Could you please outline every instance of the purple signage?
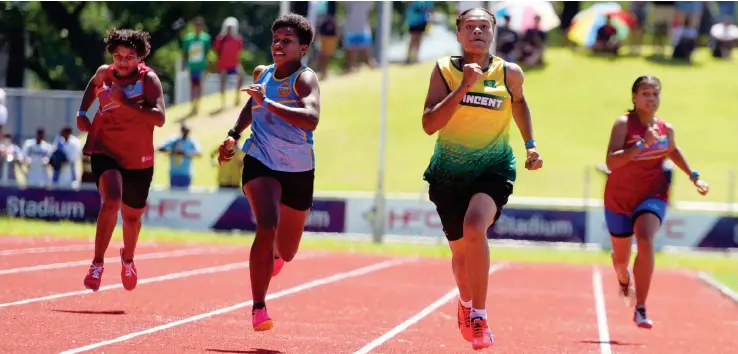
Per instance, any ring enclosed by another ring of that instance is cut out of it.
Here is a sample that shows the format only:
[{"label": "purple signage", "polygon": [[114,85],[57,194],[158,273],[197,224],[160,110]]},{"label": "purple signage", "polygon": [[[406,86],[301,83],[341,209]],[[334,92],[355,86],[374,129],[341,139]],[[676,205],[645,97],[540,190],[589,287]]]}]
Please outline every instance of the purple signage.
[{"label": "purple signage", "polygon": [[738,247],[738,218],[734,217],[722,217],[717,221],[706,235],[702,238],[697,247],[710,248],[734,248]]},{"label": "purple signage", "polygon": [[546,210],[505,208],[497,222],[487,231],[488,239],[504,239],[530,241],[557,242],[567,242],[584,243],[586,231],[586,213],[582,211],[562,211]]},{"label": "purple signage", "polygon": [[[305,231],[316,232],[344,232],[344,225],[346,206],[344,201],[334,200],[321,200],[315,199],[306,221]],[[211,228],[217,230],[239,230],[256,231],[255,217],[246,198],[242,196],[236,198]]]},{"label": "purple signage", "polygon": [[74,221],[95,222],[101,205],[99,193],[94,190],[59,190],[40,188],[34,188],[20,189],[12,187],[0,187],[0,214],[18,218],[39,219],[50,221],[58,221],[63,220]]}]

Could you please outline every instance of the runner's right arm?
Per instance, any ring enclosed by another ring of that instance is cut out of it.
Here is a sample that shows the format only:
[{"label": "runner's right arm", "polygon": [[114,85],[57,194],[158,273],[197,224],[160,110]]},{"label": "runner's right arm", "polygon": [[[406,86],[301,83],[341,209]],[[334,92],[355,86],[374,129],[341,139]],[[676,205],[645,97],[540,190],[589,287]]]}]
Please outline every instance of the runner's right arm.
[{"label": "runner's right arm", "polygon": [[87,111],[97,97],[95,89],[103,84],[104,78],[109,65],[105,64],[99,67],[88,83],[84,91],[83,97],[79,109],[81,111]]},{"label": "runner's right arm", "polygon": [[[251,124],[253,119],[252,114],[252,108],[253,100],[250,96],[246,104],[240,113],[236,123],[232,129],[232,131],[239,135]],[[255,83],[258,79],[267,66],[259,65],[254,69],[253,74],[253,82]]]},{"label": "runner's right arm", "polygon": [[422,120],[423,128],[427,135],[431,135],[445,126],[448,122],[455,111],[458,105],[471,86],[459,85],[455,90],[450,91],[445,82],[438,66],[435,66],[431,76],[428,92],[426,98]]},{"label": "runner's right arm", "polygon": [[[89,119],[86,114],[86,112],[90,107],[97,97],[96,88],[102,85],[104,81],[105,74],[108,69],[108,65],[104,64],[99,67],[86,86],[80,106],[77,118],[78,128],[82,131],[88,130],[90,123]],[[79,112],[84,112],[81,116]]]},{"label": "runner's right arm", "polygon": [[627,130],[627,118],[622,117],[617,120],[613,126],[611,133],[606,160],[607,168],[611,171],[624,165],[633,159],[637,155],[640,150],[638,145],[634,145],[628,149],[623,148],[626,140]]}]

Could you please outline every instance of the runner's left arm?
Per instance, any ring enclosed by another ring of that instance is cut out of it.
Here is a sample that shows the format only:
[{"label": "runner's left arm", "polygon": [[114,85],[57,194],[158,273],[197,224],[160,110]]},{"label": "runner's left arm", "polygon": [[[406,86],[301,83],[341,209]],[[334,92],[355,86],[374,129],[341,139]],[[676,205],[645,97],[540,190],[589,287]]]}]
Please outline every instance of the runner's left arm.
[{"label": "runner's left arm", "polygon": [[669,159],[678,167],[685,173],[689,176],[693,183],[699,179],[699,175],[693,175],[694,172],[689,165],[684,154],[675,141],[673,125],[667,123],[667,132],[669,141],[668,154]]},{"label": "runner's left arm", "polygon": [[320,111],[320,90],[317,75],[311,71],[307,70],[301,73],[297,79],[294,86],[298,99],[299,107],[291,107],[269,100],[264,100],[265,107],[272,113],[276,115],[280,118],[295,126],[312,131],[316,129],[319,121]]},{"label": "runner's left arm", "polygon": [[506,79],[509,92],[511,96],[512,111],[513,117],[521,133],[524,142],[532,141],[534,139],[533,134],[532,115],[523,91],[524,75],[523,71],[517,64],[511,63],[506,63],[507,67],[506,74]]}]

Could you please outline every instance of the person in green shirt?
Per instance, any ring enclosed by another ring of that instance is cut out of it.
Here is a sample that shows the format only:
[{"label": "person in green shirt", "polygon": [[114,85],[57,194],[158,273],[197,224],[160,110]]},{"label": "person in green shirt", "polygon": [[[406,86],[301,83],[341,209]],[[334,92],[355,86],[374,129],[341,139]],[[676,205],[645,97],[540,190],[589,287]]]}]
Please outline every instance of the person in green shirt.
[{"label": "person in green shirt", "polygon": [[188,68],[190,72],[191,86],[191,100],[193,107],[191,115],[197,114],[201,92],[201,78],[207,67],[207,56],[209,48],[211,48],[211,36],[206,32],[203,18],[199,16],[194,19],[194,31],[187,34],[184,39],[183,44],[183,49]]}]

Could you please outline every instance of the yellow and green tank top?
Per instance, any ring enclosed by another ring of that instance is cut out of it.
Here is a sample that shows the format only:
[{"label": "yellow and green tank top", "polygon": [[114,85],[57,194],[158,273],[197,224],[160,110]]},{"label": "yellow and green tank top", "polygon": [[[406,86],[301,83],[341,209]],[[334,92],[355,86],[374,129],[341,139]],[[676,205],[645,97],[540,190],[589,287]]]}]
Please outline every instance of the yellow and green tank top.
[{"label": "yellow and green tank top", "polygon": [[[506,61],[492,55],[489,66],[484,68],[484,73],[462,99],[448,123],[439,131],[434,153],[424,175],[424,180],[446,183],[469,183],[484,174],[496,173],[512,181],[516,179],[515,158],[509,142],[509,130],[512,117],[512,95],[506,83]],[[461,84],[463,77],[463,65],[459,56],[441,58],[436,64],[450,93]]]}]

